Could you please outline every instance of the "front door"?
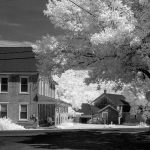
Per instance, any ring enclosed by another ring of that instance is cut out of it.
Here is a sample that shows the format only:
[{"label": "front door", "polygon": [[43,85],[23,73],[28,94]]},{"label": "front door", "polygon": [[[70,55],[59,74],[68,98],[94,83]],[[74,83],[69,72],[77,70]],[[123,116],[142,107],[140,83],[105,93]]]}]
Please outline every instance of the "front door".
[{"label": "front door", "polygon": [[106,124],[108,123],[108,112],[102,112],[103,123]]}]

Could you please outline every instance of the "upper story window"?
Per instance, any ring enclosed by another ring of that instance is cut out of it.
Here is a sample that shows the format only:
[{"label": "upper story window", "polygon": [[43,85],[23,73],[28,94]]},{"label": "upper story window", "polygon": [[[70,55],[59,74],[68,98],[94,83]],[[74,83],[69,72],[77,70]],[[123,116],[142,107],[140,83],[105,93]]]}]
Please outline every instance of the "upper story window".
[{"label": "upper story window", "polygon": [[4,92],[5,93],[6,92],[7,94],[8,90],[8,77],[1,77],[0,82],[0,92]]},{"label": "upper story window", "polygon": [[29,83],[28,79],[29,81],[28,77],[21,77],[20,80],[20,92],[23,93],[28,93],[29,91]]},{"label": "upper story window", "polygon": [[52,84],[50,86],[50,94],[52,98],[55,98],[55,86],[56,85]]}]

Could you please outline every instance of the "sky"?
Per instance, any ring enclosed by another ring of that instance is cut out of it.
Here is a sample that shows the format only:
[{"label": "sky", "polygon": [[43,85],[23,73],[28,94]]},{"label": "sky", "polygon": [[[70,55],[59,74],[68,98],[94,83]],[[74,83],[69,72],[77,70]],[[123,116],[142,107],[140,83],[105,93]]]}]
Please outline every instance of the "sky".
[{"label": "sky", "polygon": [[46,16],[45,17],[42,10],[46,9],[46,4],[48,0],[0,0],[0,43],[5,43],[14,41],[19,42],[23,42],[25,41],[30,42],[34,42],[41,39],[41,37],[47,34],[54,35],[62,34],[62,31],[59,29],[54,28],[54,27]]}]

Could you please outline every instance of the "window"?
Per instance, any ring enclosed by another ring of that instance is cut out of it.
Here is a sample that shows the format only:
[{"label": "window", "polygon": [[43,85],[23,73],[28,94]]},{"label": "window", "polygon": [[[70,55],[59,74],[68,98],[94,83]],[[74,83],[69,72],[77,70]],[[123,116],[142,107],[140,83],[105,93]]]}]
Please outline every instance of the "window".
[{"label": "window", "polygon": [[7,104],[0,104],[0,118],[2,118],[6,117],[7,119]]},{"label": "window", "polygon": [[68,107],[63,108],[65,109],[65,113],[69,112],[68,111]]},{"label": "window", "polygon": [[1,80],[1,84],[0,88],[1,92],[8,92],[8,78],[6,77],[2,77]]},{"label": "window", "polygon": [[22,120],[27,120],[28,118],[28,112],[27,114],[28,110],[27,104],[21,104],[20,107],[20,115],[19,119]]},{"label": "window", "polygon": [[44,90],[43,92],[44,87],[44,83],[43,79],[40,78],[39,81],[39,93],[40,95],[44,95]]},{"label": "window", "polygon": [[59,108],[57,106],[56,111],[58,114],[59,112]]},{"label": "window", "polygon": [[55,85],[51,84],[50,85],[50,90],[52,99],[53,98],[55,98]]},{"label": "window", "polygon": [[102,118],[103,118],[107,119],[108,117],[108,112],[102,112]]},{"label": "window", "polygon": [[20,92],[23,93],[27,93],[29,89],[28,88],[28,78],[26,77],[21,77],[20,84]]},{"label": "window", "polygon": [[41,86],[42,83],[40,78],[39,81],[39,92],[40,96],[42,92],[41,93],[42,87],[41,89],[42,85]]},{"label": "window", "polygon": [[46,82],[45,87],[45,96],[48,96],[48,92],[49,88],[48,90],[49,87],[48,82]]}]

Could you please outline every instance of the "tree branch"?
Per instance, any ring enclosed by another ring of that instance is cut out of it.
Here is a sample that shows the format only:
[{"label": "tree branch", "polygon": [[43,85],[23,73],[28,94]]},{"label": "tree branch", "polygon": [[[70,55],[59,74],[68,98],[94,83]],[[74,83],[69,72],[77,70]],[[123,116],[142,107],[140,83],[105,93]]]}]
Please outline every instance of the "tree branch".
[{"label": "tree branch", "polygon": [[150,72],[147,70],[141,68],[137,70],[140,71],[150,79]]}]

